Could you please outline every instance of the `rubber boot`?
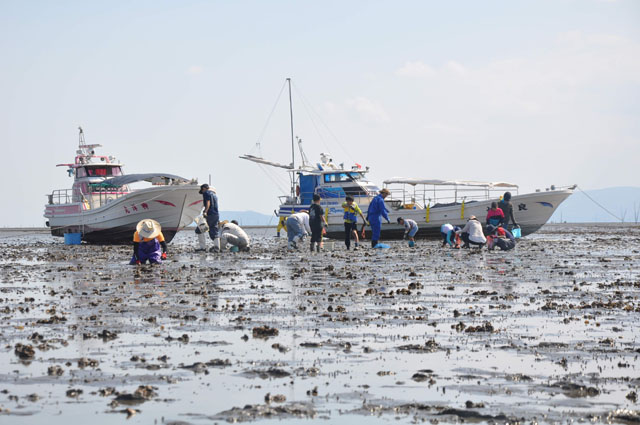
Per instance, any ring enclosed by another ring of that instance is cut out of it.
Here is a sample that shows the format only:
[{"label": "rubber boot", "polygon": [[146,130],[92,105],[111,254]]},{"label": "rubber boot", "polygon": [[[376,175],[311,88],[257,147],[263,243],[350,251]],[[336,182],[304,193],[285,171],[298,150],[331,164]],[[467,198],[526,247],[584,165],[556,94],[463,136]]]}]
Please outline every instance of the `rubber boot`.
[{"label": "rubber boot", "polygon": [[375,247],[378,243],[378,241],[376,240],[372,240],[371,243],[371,247],[374,248],[375,248]]},{"label": "rubber boot", "polygon": [[220,252],[220,238],[215,238],[213,241],[213,246],[212,248],[213,252]]},{"label": "rubber boot", "polygon": [[311,242],[310,245],[310,252],[312,253],[314,252],[314,248],[315,242]]}]

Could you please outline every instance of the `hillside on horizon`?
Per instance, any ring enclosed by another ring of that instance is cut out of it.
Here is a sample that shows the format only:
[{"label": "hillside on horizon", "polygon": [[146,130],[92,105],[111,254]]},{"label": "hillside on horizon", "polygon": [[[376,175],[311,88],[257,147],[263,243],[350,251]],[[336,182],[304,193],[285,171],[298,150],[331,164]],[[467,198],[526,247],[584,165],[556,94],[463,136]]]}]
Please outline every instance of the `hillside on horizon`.
[{"label": "hillside on horizon", "polygon": [[640,219],[640,187],[613,187],[601,189],[581,191],[578,187],[571,196],[559,206],[550,219],[549,223],[560,223],[564,222],[571,223],[592,222],[596,223],[613,222],[638,223]]}]

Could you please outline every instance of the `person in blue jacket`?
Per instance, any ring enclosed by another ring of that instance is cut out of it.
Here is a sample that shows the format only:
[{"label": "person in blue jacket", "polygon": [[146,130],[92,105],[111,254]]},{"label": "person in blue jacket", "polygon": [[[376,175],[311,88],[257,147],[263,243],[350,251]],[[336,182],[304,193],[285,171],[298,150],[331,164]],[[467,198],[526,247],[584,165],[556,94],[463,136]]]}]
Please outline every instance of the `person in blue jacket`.
[{"label": "person in blue jacket", "polygon": [[389,224],[390,222],[384,200],[390,193],[388,189],[383,188],[375,198],[370,202],[367,213],[367,220],[370,224],[372,231],[371,247],[375,247],[378,243],[380,237],[382,218],[384,218]]}]

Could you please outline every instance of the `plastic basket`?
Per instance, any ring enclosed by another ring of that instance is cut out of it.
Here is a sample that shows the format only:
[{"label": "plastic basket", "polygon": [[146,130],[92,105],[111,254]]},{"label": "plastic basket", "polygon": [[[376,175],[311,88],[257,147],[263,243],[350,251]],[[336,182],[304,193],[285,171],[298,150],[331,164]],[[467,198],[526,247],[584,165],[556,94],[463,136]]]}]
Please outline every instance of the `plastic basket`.
[{"label": "plastic basket", "polygon": [[515,239],[516,238],[521,238],[521,230],[518,226],[517,228],[513,228],[511,232]]},{"label": "plastic basket", "polygon": [[64,241],[65,245],[77,245],[81,244],[82,238],[82,234],[80,233],[65,233],[64,236]]}]

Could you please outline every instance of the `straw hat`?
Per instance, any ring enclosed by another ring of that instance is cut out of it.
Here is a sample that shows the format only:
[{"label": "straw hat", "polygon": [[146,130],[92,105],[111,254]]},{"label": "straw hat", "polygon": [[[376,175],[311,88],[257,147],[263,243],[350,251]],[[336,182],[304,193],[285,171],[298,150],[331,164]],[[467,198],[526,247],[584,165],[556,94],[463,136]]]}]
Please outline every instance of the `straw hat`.
[{"label": "straw hat", "polygon": [[390,193],[390,191],[386,188],[384,188],[379,191],[380,194],[385,194],[389,195]]},{"label": "straw hat", "polygon": [[230,222],[228,220],[224,220],[220,222],[219,223],[219,227],[222,228],[227,224]]},{"label": "straw hat", "polygon": [[469,220],[475,220],[477,219],[475,215],[471,215],[469,218]]},{"label": "straw hat", "polygon": [[137,232],[139,236],[143,238],[150,239],[157,237],[161,232],[161,228],[160,224],[156,221],[152,219],[144,219],[139,222],[136,227]]}]

